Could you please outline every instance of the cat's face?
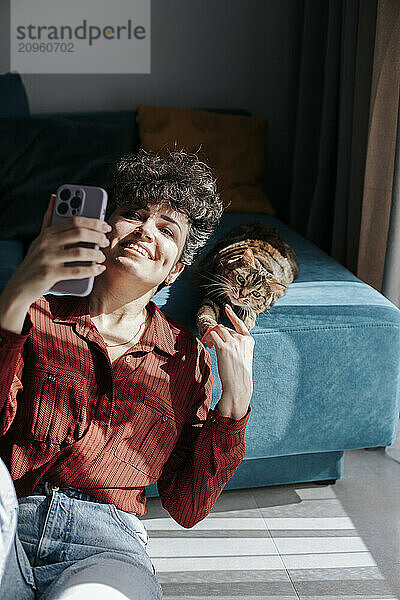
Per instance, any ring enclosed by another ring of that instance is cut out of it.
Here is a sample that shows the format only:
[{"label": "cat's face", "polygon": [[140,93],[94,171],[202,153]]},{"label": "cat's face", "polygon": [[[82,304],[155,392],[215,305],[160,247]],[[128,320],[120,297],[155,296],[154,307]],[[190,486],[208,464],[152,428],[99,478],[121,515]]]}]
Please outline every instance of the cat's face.
[{"label": "cat's face", "polygon": [[270,306],[273,299],[273,291],[269,289],[268,281],[265,275],[258,270],[247,265],[238,264],[234,269],[225,269],[224,274],[226,285],[225,290],[232,304],[245,309],[248,308],[257,313],[262,312]]},{"label": "cat's face", "polygon": [[276,281],[272,273],[264,269],[255,259],[251,251],[246,251],[244,255],[235,259],[221,264],[222,269],[221,274],[224,280],[223,288],[231,303],[241,308],[245,311],[250,311],[258,314],[268,309],[276,302],[277,298],[276,291],[281,295],[284,287]]}]

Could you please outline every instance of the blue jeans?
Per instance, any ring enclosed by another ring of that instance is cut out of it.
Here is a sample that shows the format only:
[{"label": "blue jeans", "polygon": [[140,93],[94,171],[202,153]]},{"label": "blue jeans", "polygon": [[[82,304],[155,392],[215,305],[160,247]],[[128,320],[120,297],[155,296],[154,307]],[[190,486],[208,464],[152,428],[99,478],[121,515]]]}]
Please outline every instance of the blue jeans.
[{"label": "blue jeans", "polygon": [[0,600],[68,600],[84,598],[126,600],[163,600],[162,588],[155,574],[155,568],[146,550],[148,539],[147,530],[136,514],[119,510],[112,504],[102,503],[74,488],[58,489],[46,482],[40,482],[32,495],[17,500],[11,478],[3,462],[0,461]]}]

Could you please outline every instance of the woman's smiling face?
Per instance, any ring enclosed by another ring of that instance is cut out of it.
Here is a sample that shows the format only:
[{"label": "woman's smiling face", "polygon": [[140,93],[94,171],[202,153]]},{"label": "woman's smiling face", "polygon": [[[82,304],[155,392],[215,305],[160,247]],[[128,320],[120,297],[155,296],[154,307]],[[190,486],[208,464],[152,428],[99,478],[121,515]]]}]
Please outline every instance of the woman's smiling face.
[{"label": "woman's smiling face", "polygon": [[151,204],[144,208],[135,207],[134,205],[117,208],[112,214],[108,221],[113,228],[107,236],[110,241],[110,245],[102,250],[106,256],[107,275],[111,276],[114,269],[123,270],[127,277],[131,275],[142,282],[148,290],[156,287],[166,279],[171,283],[175,280],[184,267],[178,260],[185,244],[189,229],[189,222],[186,215],[172,209],[168,202],[164,202],[160,204]]}]

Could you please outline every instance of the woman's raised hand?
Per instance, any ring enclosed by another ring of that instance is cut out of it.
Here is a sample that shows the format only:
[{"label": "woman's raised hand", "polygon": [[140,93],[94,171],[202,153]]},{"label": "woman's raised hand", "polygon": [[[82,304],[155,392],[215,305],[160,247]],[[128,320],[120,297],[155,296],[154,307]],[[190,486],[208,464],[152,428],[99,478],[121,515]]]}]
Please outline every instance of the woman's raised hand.
[{"label": "woman's raised hand", "polygon": [[244,323],[234,312],[230,306],[226,303],[225,311],[235,330],[219,324],[208,331],[201,340],[211,347],[215,347],[217,356],[218,369],[223,391],[216,408],[221,415],[239,419],[246,415],[253,390],[252,367],[253,359],[254,339]]},{"label": "woman's raised hand", "polygon": [[[105,255],[100,249],[81,247],[69,247],[69,245],[81,242],[88,242],[103,247],[109,245],[109,241],[105,234],[111,229],[109,225],[99,219],[79,216],[70,218],[56,224],[51,225],[54,204],[56,196],[52,193],[48,207],[44,216],[40,233],[32,242],[24,259],[7,283],[6,288],[21,296],[28,305],[47,292],[58,282],[65,279],[81,279],[100,274],[106,267],[101,264],[105,259]],[[90,261],[94,263],[82,266],[68,266],[68,263],[76,261]]]}]

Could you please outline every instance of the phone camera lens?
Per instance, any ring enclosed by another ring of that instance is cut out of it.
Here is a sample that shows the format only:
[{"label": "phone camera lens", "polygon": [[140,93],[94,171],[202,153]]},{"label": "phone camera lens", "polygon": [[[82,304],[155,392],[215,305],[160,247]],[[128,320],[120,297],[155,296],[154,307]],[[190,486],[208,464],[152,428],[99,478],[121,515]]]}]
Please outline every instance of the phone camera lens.
[{"label": "phone camera lens", "polygon": [[67,201],[69,198],[71,194],[70,190],[68,188],[64,188],[60,193],[60,197],[63,201]]},{"label": "phone camera lens", "polygon": [[71,201],[70,203],[72,208],[79,208],[81,205],[82,200],[79,197],[75,196],[74,196]]},{"label": "phone camera lens", "polygon": [[58,206],[58,212],[61,214],[66,214],[68,211],[69,206],[68,205],[66,202],[61,202]]}]

